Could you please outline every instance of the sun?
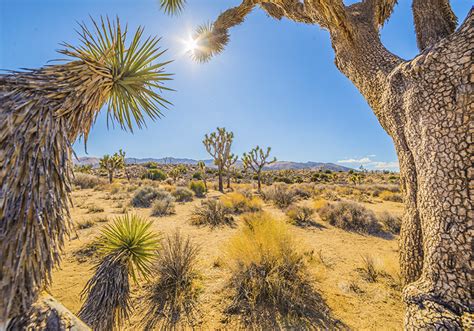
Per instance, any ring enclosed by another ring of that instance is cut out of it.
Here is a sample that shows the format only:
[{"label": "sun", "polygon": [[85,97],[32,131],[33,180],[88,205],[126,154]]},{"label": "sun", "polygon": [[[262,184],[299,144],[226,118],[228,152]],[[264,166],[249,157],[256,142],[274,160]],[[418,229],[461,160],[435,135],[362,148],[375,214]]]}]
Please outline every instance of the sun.
[{"label": "sun", "polygon": [[193,38],[189,38],[189,39],[185,41],[184,46],[185,44],[185,51],[188,52],[194,52],[195,49],[198,48],[198,44],[197,40]]}]

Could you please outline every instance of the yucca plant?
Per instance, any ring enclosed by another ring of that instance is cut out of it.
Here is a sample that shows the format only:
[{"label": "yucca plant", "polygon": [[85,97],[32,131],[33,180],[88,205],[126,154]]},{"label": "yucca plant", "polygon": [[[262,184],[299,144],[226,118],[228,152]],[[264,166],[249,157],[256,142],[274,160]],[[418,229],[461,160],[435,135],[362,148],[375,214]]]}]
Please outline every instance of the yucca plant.
[{"label": "yucca plant", "polygon": [[99,248],[105,256],[97,265],[94,275],[87,283],[81,294],[87,297],[79,312],[79,317],[95,330],[111,330],[115,327],[119,328],[129,317],[131,312],[130,283],[130,278],[136,282],[139,276],[146,278],[150,275],[153,256],[158,247],[159,241],[158,235],[150,230],[151,223],[145,219],[135,215],[127,215],[117,218],[112,224],[104,226],[99,243]]},{"label": "yucca plant", "polygon": [[0,322],[24,314],[29,308],[41,289],[51,281],[51,269],[59,263],[64,240],[71,228],[68,206],[73,166],[71,160],[72,143],[81,135],[86,141],[91,127],[101,108],[106,105],[109,119],[115,119],[122,128],[132,130],[133,120],[139,128],[144,125],[146,114],[154,120],[169,103],[157,92],[165,89],[163,82],[170,79],[169,74],[163,72],[163,66],[169,62],[155,62],[164,54],[158,48],[159,38],[143,38],[143,28],[137,28],[130,42],[126,42],[127,28],[123,29],[119,20],[100,19],[92,22],[92,29],[81,23],[79,34],[81,45],[64,44],[65,48],[59,52],[72,59],[64,63],[45,66],[41,68],[9,73],[0,75],[0,263],[2,267],[0,283]]}]

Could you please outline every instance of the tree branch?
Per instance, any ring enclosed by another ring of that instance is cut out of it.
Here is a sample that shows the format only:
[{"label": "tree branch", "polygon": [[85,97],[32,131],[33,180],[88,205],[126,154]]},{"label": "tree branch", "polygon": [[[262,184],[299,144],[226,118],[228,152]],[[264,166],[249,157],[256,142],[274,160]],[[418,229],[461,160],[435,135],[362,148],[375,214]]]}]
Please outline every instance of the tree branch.
[{"label": "tree branch", "polygon": [[413,0],[412,8],[417,38],[418,48],[422,50],[433,45],[443,38],[449,35],[455,31],[457,24],[457,18],[451,8],[449,0]]}]

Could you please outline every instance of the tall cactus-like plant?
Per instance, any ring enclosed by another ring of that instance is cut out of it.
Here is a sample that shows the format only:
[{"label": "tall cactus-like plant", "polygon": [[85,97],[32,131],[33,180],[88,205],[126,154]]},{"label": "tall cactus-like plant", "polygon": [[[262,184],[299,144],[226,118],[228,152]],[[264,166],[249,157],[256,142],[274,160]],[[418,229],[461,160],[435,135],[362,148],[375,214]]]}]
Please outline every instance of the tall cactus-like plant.
[{"label": "tall cactus-like plant", "polygon": [[217,128],[217,131],[213,132],[210,134],[206,134],[203,143],[207,151],[214,159],[214,163],[217,167],[218,171],[218,185],[219,191],[223,192],[223,177],[225,170],[225,166],[228,161],[227,161],[231,155],[231,148],[234,136],[233,132],[229,132],[224,128]]},{"label": "tall cactus-like plant", "polygon": [[145,114],[153,119],[159,117],[168,103],[155,89],[165,90],[164,81],[169,80],[169,74],[163,73],[163,67],[169,62],[156,62],[164,54],[158,48],[159,38],[143,38],[143,28],[138,28],[135,33],[127,33],[118,20],[101,19],[97,22],[92,21],[92,30],[82,24],[79,31],[80,45],[62,44],[66,48],[59,53],[71,57],[70,61],[19,72],[15,71],[0,75],[0,266],[0,325],[12,318],[25,316],[41,290],[51,282],[51,270],[60,263],[60,256],[65,240],[71,229],[69,211],[72,171],[72,145],[81,135],[86,141],[90,130],[101,108],[106,104],[109,119],[117,121],[122,128],[132,130],[134,121],[138,127],[144,126]]},{"label": "tall cactus-like plant", "polygon": [[227,177],[227,187],[229,190],[231,186],[230,185],[232,173],[234,167],[238,159],[238,156],[232,153],[227,159],[225,165],[225,170]]},{"label": "tall cactus-like plant", "polygon": [[121,154],[115,153],[111,156],[106,154],[99,160],[99,164],[100,168],[106,170],[108,174],[109,183],[112,183],[114,174],[117,170],[124,169],[125,167],[125,163],[124,158]]},{"label": "tall cactus-like plant", "polygon": [[256,174],[257,178],[258,188],[258,192],[261,192],[261,177],[262,171],[265,166],[273,163],[277,161],[275,157],[271,160],[268,160],[271,151],[271,147],[267,147],[266,152],[258,146],[257,146],[248,153],[244,153],[242,157],[242,161],[245,169],[250,169]]},{"label": "tall cactus-like plant", "polygon": [[199,161],[197,164],[198,167],[201,174],[201,177],[205,187],[206,191],[208,191],[207,183],[207,179],[206,166],[204,162],[205,161]]}]

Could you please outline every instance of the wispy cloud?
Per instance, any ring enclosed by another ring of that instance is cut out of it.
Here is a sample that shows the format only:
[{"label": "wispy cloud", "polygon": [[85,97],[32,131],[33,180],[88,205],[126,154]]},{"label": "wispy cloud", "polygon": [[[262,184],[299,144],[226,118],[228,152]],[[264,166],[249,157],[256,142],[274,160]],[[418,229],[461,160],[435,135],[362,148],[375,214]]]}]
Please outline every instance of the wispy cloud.
[{"label": "wispy cloud", "polygon": [[347,159],[336,161],[339,163],[351,163],[362,164],[366,164],[372,162],[374,162],[368,157],[362,157],[364,158],[356,159],[353,158]]},{"label": "wispy cloud", "polygon": [[363,165],[366,169],[381,170],[392,170],[399,171],[399,165],[398,161],[380,161],[372,159],[377,155],[372,154],[364,157],[358,158],[349,158],[337,161],[338,163]]}]

